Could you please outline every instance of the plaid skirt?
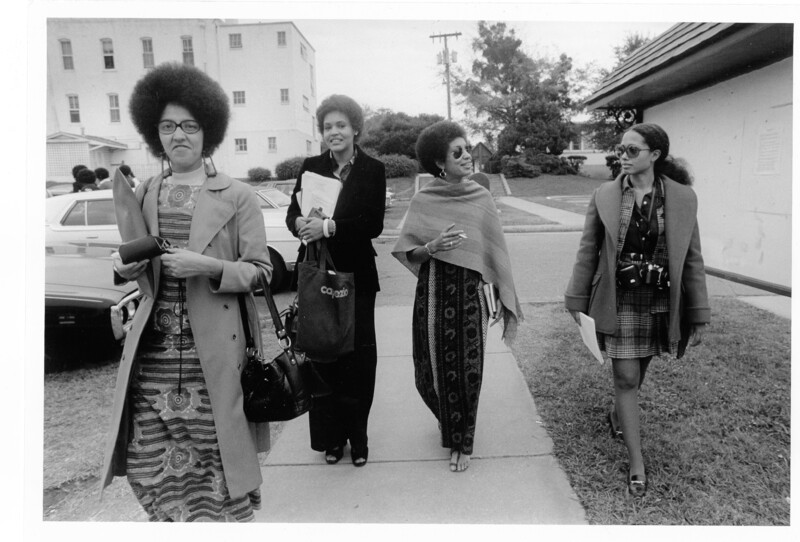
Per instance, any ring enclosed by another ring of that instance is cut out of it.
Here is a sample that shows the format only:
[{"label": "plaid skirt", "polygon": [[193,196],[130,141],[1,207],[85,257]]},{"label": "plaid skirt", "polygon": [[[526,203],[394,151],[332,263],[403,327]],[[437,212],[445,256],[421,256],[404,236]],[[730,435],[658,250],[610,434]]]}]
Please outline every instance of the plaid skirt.
[{"label": "plaid skirt", "polygon": [[629,359],[678,353],[678,341],[669,341],[669,311],[655,311],[657,290],[647,286],[643,286],[629,290],[617,289],[617,331],[612,335],[597,333],[599,347],[612,359]]}]

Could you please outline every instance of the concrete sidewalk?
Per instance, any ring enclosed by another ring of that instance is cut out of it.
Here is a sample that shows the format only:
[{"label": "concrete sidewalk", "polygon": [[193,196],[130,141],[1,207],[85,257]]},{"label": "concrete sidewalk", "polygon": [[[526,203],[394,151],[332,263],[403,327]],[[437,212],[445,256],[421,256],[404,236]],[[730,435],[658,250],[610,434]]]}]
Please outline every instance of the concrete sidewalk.
[{"label": "concrete sidewalk", "polygon": [[[287,423],[262,469],[264,503],[256,521],[284,523],[388,523],[407,524],[446,523],[473,524],[587,524],[585,513],[552,454],[552,442],[541,424],[532,399],[514,357],[500,339],[499,327],[490,328],[474,450],[469,470],[453,474],[449,469],[449,451],[440,446],[436,419],[424,405],[415,388],[411,352],[411,307],[377,307],[376,312],[378,367],[375,399],[370,418],[370,454],[367,466],[355,469],[350,461],[348,447],[339,465],[325,465],[323,454],[310,450],[307,415]],[[280,487],[281,491],[270,491],[269,487]]]}]

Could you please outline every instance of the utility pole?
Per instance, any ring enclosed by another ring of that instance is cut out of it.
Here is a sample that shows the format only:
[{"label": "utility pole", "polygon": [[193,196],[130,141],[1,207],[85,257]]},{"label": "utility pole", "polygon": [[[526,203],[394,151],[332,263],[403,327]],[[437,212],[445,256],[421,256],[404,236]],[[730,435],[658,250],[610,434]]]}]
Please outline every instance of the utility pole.
[{"label": "utility pole", "polygon": [[454,51],[452,60],[447,43],[447,37],[457,37],[462,34],[459,32],[454,33],[431,35],[430,38],[434,39],[438,38],[444,41],[444,50],[439,53],[439,64],[444,63],[445,67],[446,75],[447,101],[447,116],[448,120],[451,120],[451,108],[450,85],[450,68],[451,60],[454,64],[456,62],[455,53]]}]

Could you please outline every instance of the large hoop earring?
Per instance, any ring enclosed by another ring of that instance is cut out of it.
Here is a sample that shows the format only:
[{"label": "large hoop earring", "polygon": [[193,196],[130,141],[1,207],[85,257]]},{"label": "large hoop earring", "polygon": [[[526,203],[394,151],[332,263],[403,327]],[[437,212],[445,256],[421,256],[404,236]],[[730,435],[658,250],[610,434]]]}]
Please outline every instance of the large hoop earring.
[{"label": "large hoop earring", "polygon": [[[162,179],[172,175],[172,171],[171,166],[169,159],[166,154],[166,152],[161,152],[161,165]],[[166,162],[166,167],[164,166]]]},{"label": "large hoop earring", "polygon": [[[205,173],[207,177],[214,177],[217,175],[217,171],[212,159],[210,156],[206,156],[205,152],[201,154]],[[210,166],[208,165],[210,161]]]},{"label": "large hoop earring", "polygon": [[439,174],[438,176],[442,179],[446,179],[446,174],[444,169],[441,169]]}]

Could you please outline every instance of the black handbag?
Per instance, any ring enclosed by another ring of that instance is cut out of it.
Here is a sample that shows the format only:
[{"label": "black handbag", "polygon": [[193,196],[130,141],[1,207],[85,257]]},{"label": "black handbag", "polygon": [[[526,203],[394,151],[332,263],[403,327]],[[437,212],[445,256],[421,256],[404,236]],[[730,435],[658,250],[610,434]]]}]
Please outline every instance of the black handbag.
[{"label": "black handbag", "polygon": [[171,246],[169,241],[160,237],[151,235],[147,235],[119,245],[118,252],[123,264],[145,260],[164,254]]},{"label": "black handbag", "polygon": [[245,416],[249,421],[259,423],[291,420],[311,410],[312,396],[310,385],[314,377],[310,363],[300,354],[294,352],[291,339],[287,335],[265,277],[262,272],[260,279],[263,294],[266,300],[280,345],[284,351],[271,361],[266,361],[256,347],[249,325],[244,295],[239,295],[239,302],[245,336],[247,357],[246,364],[241,376],[241,383],[244,397],[243,402]]}]

